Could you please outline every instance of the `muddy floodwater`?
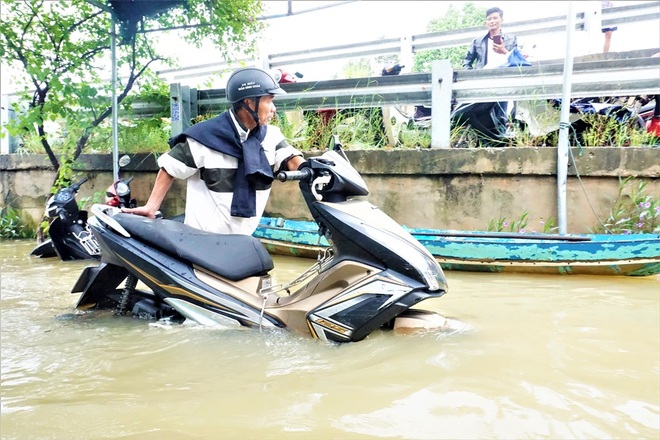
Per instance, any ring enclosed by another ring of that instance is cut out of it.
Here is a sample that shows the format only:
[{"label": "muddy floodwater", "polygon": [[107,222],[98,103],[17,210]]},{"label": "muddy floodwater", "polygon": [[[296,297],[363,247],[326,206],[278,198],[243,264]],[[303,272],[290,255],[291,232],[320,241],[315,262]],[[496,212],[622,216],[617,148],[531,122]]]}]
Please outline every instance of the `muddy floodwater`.
[{"label": "muddy floodwater", "polygon": [[[104,313],[78,313],[74,308],[77,297],[69,292],[87,261],[65,262],[28,257],[33,241],[0,241],[1,285],[1,333],[1,439],[316,439],[539,439],[658,439],[660,435],[660,277],[535,276],[529,275],[446,272],[450,291],[444,297],[420,303],[419,307],[436,311],[461,323],[457,330],[404,335],[380,330],[362,342],[340,345],[324,343],[282,331],[222,330],[186,324],[170,326]],[[276,257],[274,271],[279,282],[287,281],[312,264],[311,260]]]}]

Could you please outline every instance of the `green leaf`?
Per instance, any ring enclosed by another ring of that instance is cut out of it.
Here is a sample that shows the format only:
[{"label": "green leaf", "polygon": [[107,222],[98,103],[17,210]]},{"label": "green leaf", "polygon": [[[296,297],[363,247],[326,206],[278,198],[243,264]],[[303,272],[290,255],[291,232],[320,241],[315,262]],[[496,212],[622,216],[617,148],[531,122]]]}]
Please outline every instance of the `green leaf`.
[{"label": "green leaf", "polygon": [[[46,132],[45,149],[72,148],[79,142],[87,149],[95,131],[102,131],[111,115],[111,95],[107,81],[110,58],[110,15],[85,0],[49,1],[46,8],[43,0],[2,0],[2,20],[0,24],[0,53],[5,63],[21,67],[23,75],[15,79],[17,84],[28,84],[30,89],[36,88],[43,99],[32,102],[32,96],[26,93],[25,104],[30,104],[29,110],[17,112],[18,117],[7,126],[8,132],[14,135],[34,132],[34,124]],[[250,53],[264,24],[255,19],[261,12],[261,2],[257,0],[224,0],[220,2],[204,0],[189,0],[186,6],[144,18],[145,30],[169,26],[193,26],[205,22],[208,26],[186,28],[176,33],[182,38],[194,40],[201,45],[217,44],[219,53],[228,56],[229,52]],[[159,33],[140,33],[131,41],[122,41],[117,50],[117,64],[123,78],[120,88],[120,102],[140,93],[140,89],[151,92],[160,99],[169,100],[169,91],[158,79],[152,67],[157,59],[168,63],[167,57],[157,52],[154,43]],[[54,144],[57,133],[44,126],[44,121],[56,121],[69,136],[61,145]],[[134,78],[133,86],[124,88],[128,77]],[[71,153],[77,157],[82,150]]]}]

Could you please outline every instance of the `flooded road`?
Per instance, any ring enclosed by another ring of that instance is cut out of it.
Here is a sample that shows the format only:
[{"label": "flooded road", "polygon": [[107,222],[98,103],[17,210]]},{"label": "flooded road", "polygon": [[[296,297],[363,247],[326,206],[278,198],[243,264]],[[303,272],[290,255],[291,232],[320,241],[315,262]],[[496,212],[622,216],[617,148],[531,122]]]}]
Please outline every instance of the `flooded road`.
[{"label": "flooded road", "polygon": [[[68,293],[87,261],[66,262],[30,258],[33,241],[0,241],[1,407],[1,439],[359,439],[392,438],[428,439],[523,438],[658,438],[660,434],[660,277],[542,276],[446,272],[450,290],[445,297],[423,302],[419,306],[459,320],[466,325],[464,332],[403,335],[382,331],[357,344],[331,345],[282,331],[220,330],[191,325],[165,326],[104,314],[77,314],[73,308],[78,296]],[[287,281],[313,263],[309,260],[276,257],[275,264],[278,281]]]}]

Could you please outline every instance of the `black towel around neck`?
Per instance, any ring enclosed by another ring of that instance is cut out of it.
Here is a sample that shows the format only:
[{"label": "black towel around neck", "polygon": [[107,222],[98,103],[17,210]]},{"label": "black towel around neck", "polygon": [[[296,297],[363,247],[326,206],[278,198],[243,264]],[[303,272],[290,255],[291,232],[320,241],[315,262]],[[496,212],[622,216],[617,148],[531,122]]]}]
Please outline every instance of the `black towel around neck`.
[{"label": "black towel around neck", "polygon": [[168,144],[172,147],[189,137],[214,150],[231,156],[238,159],[238,167],[234,187],[231,209],[231,216],[248,218],[256,216],[256,197],[255,184],[270,185],[274,179],[272,170],[261,144],[266,134],[267,126],[260,125],[250,133],[246,141],[241,143],[240,136],[228,111],[224,111],[221,115],[189,127],[180,134],[170,139]]}]

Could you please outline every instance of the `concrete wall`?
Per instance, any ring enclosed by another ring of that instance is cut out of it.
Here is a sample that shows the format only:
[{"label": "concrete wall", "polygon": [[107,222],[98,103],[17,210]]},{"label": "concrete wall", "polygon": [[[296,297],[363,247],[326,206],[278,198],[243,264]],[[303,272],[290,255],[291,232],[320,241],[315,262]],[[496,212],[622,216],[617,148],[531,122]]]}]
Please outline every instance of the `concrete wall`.
[{"label": "concrete wall", "polygon": [[[441,150],[364,150],[346,152],[352,163],[363,176],[370,189],[369,199],[400,223],[412,227],[477,230],[486,228],[489,221],[504,217],[511,221],[518,220],[524,211],[528,212],[528,230],[543,231],[541,221],[553,218],[557,224],[556,148],[536,148],[461,149]],[[568,232],[575,233],[587,232],[598,225],[598,218],[606,220],[619,189],[619,177],[635,176],[648,182],[646,192],[660,199],[660,148],[597,148],[573,149],[574,161],[570,159],[567,189],[567,204]],[[0,205],[21,208],[26,220],[35,225],[40,221],[49,190],[55,176],[46,157],[39,155],[22,156],[0,154]],[[111,155],[84,155],[79,160],[80,177],[86,176],[90,179],[81,189],[78,198],[104,193],[112,181]],[[266,215],[310,219],[295,182],[275,183]],[[131,186],[134,196],[143,204],[148,197],[157,171],[154,155],[136,155],[122,173],[127,176],[135,176]],[[182,213],[185,205],[185,183],[176,182],[161,208],[166,215]]]}]

